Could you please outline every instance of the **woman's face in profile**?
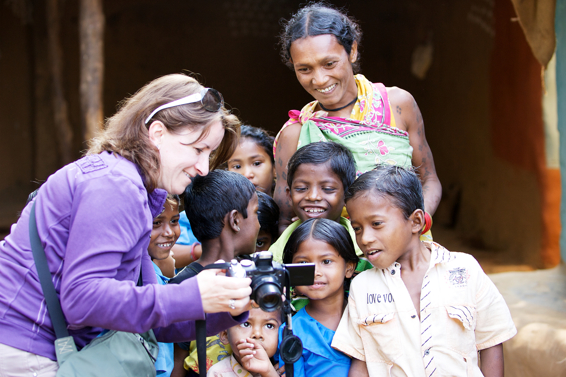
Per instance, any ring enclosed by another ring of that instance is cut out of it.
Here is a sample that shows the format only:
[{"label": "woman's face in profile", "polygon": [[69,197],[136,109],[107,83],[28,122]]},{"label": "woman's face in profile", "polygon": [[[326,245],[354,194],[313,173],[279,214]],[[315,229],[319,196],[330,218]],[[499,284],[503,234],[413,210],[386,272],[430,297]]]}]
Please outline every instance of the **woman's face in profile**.
[{"label": "woman's face in profile", "polygon": [[295,40],[291,45],[290,50],[291,58],[297,78],[304,89],[327,108],[336,108],[344,106],[357,96],[357,89],[354,77],[352,65],[357,56],[357,47],[353,46],[349,55],[343,46],[339,44],[335,36],[330,34],[316,35]]},{"label": "woman's face in profile", "polygon": [[172,132],[163,126],[161,131],[155,139],[156,143],[159,147],[160,161],[160,174],[158,186],[171,194],[182,194],[186,188],[197,174],[203,176],[208,174],[209,170],[209,159],[212,152],[218,148],[224,136],[224,128],[220,120],[216,120],[208,129],[208,133],[203,138],[199,139],[203,131],[203,127],[186,127],[182,128],[177,132]]}]

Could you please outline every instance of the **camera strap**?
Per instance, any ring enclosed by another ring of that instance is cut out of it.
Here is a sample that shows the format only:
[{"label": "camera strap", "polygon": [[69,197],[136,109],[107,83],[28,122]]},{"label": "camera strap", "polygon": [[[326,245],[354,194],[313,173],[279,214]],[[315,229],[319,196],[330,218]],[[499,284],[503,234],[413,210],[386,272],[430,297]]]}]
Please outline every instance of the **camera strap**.
[{"label": "camera strap", "polygon": [[[207,372],[206,353],[206,313],[205,315],[205,320],[195,320],[195,333],[197,349],[197,357],[199,372],[199,376],[206,377]],[[227,269],[230,267],[230,263],[216,263],[205,266],[201,269],[200,268],[191,267],[191,264],[187,266],[172,279],[167,284],[178,284],[187,279],[195,277],[199,273],[204,270],[211,269]]]},{"label": "camera strap", "polygon": [[281,358],[285,364],[285,375],[288,377],[294,377],[294,363],[302,357],[303,347],[302,342],[299,337],[293,334],[292,325],[292,316],[290,292],[290,275],[289,270],[285,270],[285,296],[286,300],[283,302],[282,309],[285,322],[285,326],[282,333],[282,338],[279,351]]},{"label": "camera strap", "polygon": [[[195,320],[195,330],[197,350],[197,355],[199,374],[200,377],[206,377],[207,373],[206,350],[206,313],[204,320]],[[203,270],[212,269],[227,269],[230,267],[230,263],[214,263],[204,267]]]}]

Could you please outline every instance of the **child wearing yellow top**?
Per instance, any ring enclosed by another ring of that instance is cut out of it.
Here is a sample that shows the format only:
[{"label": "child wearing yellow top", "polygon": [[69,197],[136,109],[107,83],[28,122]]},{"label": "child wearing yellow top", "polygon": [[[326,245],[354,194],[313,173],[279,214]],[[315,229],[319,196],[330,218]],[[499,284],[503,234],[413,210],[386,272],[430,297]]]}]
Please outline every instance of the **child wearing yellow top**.
[{"label": "child wearing yellow top", "polygon": [[[502,343],[516,335],[516,329],[504,299],[473,257],[467,254],[451,252],[434,242],[421,242],[419,238],[424,223],[423,195],[420,181],[414,172],[395,166],[380,166],[375,170],[365,173],[350,187],[346,195],[346,205],[358,244],[374,268],[361,273],[352,281],[348,304],[334,337],[331,346],[353,357],[349,376],[503,376],[503,352]],[[478,350],[482,365],[478,367]]]}]

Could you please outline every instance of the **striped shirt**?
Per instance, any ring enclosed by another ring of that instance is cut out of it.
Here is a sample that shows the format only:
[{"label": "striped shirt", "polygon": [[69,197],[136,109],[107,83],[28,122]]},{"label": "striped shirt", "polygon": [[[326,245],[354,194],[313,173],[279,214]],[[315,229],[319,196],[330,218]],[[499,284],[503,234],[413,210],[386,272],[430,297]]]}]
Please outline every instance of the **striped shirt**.
[{"label": "striped shirt", "polygon": [[497,345],[513,337],[517,332],[505,301],[495,286],[483,271],[476,260],[470,255],[449,251],[437,243],[424,242],[431,251],[430,265],[423,279],[421,290],[420,317],[417,313],[407,289],[401,277],[401,265],[396,262],[386,269],[373,268],[358,275],[351,283],[348,307],[345,311],[332,343],[333,347],[353,357],[366,362],[370,376],[482,376],[478,363],[478,351]]}]

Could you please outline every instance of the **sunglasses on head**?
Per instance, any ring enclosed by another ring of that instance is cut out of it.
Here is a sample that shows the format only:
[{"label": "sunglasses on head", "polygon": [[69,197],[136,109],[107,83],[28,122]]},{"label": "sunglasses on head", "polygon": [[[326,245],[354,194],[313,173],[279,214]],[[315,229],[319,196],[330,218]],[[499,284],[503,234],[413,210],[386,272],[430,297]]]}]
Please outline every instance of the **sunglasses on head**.
[{"label": "sunglasses on head", "polygon": [[212,88],[204,88],[200,93],[196,93],[179,99],[163,105],[154,110],[146,119],[144,124],[148,124],[152,117],[157,113],[162,110],[173,107],[199,102],[199,101],[204,109],[210,112],[216,112],[223,106],[224,102],[222,95],[216,90]]}]

